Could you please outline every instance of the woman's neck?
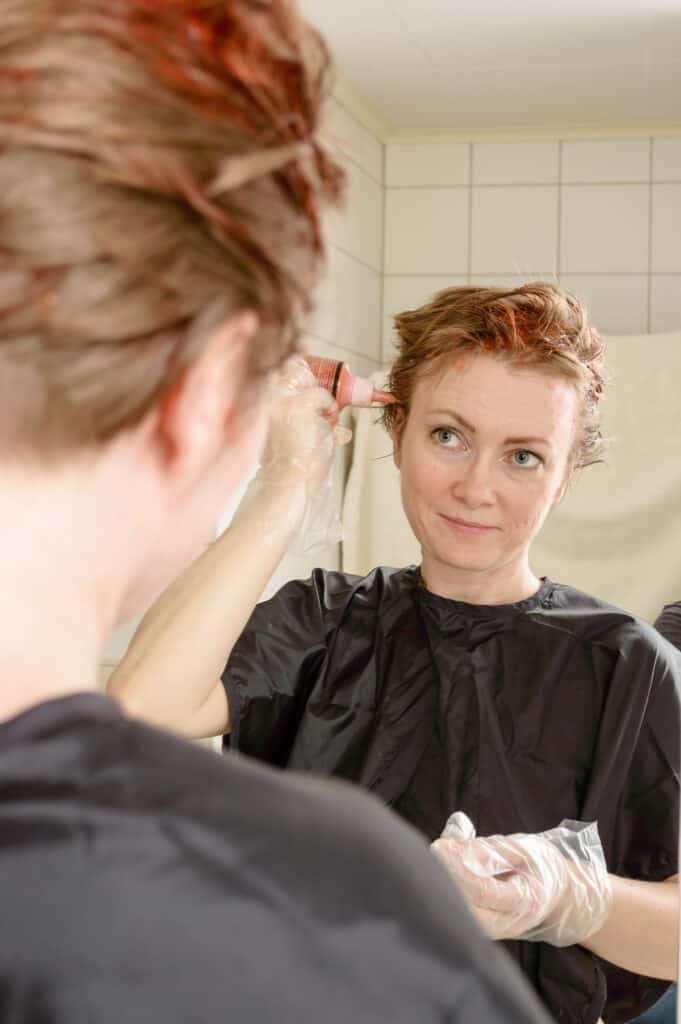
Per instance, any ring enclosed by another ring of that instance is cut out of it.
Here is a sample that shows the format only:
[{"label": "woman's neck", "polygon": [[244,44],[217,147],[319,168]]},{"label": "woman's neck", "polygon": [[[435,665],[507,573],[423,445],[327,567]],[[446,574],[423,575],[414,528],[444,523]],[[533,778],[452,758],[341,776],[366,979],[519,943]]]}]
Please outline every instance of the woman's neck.
[{"label": "woman's neck", "polygon": [[[56,563],[52,563],[50,571],[30,572],[24,559],[21,565],[17,564],[13,585],[4,587],[0,597],[0,610],[3,631],[0,643],[0,721],[8,719],[36,704],[76,692],[94,690],[97,686],[97,670],[102,644],[102,636],[93,609],[88,607],[86,589],[82,593],[66,569],[61,577]],[[11,562],[3,545],[0,552],[3,567]]]},{"label": "woman's neck", "polygon": [[106,500],[98,501],[96,490],[88,484],[87,473],[58,471],[53,474],[3,471],[0,477],[0,520],[4,524],[0,540],[0,620],[3,626],[0,641],[0,721],[9,719],[43,701],[97,688],[99,662],[108,634],[117,616],[124,581],[125,559],[119,552],[116,567],[107,548],[111,530]]},{"label": "woman's neck", "polygon": [[424,551],[421,568],[421,576],[426,589],[439,596],[471,604],[488,605],[499,605],[516,603],[531,597],[540,589],[541,581],[534,574],[527,563],[504,566],[493,571],[472,571],[450,566],[430,557]]}]

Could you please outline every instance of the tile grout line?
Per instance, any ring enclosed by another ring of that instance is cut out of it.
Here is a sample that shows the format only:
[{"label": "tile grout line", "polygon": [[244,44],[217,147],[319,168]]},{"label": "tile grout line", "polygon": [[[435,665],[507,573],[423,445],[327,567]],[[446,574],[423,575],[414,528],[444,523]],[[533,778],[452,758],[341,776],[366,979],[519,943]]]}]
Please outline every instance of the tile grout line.
[{"label": "tile grout line", "polygon": [[563,190],[563,139],[558,139],[558,180],[557,203],[557,231],[556,254],[556,268],[555,273],[558,283],[560,283],[561,275],[561,256],[562,234],[562,212]]},{"label": "tile grout line", "polygon": [[[343,158],[350,160],[353,164],[376,184],[381,185],[381,182],[377,180],[371,172],[358,160],[344,150],[337,140],[329,136],[325,137],[323,131],[320,135],[327,145],[336,149]],[[360,130],[368,135],[382,146],[383,150],[385,147],[385,143],[377,138],[372,131],[362,124],[350,110],[336,97],[332,97],[333,102],[337,104],[350,119],[354,124],[359,126]]]},{"label": "tile grout line", "polygon": [[473,155],[473,143],[472,141],[467,144],[469,149],[468,156],[468,196],[467,255],[467,284],[471,285],[472,273],[473,224],[473,164],[474,160]]},{"label": "tile grout line", "polygon": [[328,244],[333,247],[339,252],[359,265],[369,270],[380,277],[383,272],[365,261],[334,241],[332,239]]},{"label": "tile grout line", "polygon": [[651,136],[649,142],[649,181],[648,186],[649,190],[648,213],[648,233],[647,298],[646,321],[647,333],[652,333],[652,265],[653,243],[653,140]]},{"label": "tile grout line", "polygon": [[383,173],[383,182],[381,192],[382,220],[382,240],[380,285],[379,292],[380,296],[379,343],[379,353],[381,366],[386,362],[385,343],[385,292],[387,237],[387,144],[383,142],[382,147]]},{"label": "tile grout line", "polygon": [[[560,184],[574,188],[599,187],[648,186],[649,179],[634,178],[626,180],[560,180],[558,177],[552,180],[519,182],[502,180],[491,183],[476,183],[475,187],[482,190],[488,190],[501,188],[514,189],[546,188]],[[393,191],[401,191],[405,192],[422,190],[437,191],[461,191],[470,186],[463,184],[429,184],[425,182],[420,184],[390,186]],[[681,178],[660,179],[656,184],[681,184]],[[381,184],[376,179],[364,172],[374,183]],[[359,164],[355,165],[362,170]]]},{"label": "tile grout line", "polygon": [[328,136],[321,134],[320,137],[328,153],[342,164],[345,162],[349,163],[373,183],[380,186],[381,182],[367,168],[363,163],[348,150],[344,148],[338,141]]},{"label": "tile grout line", "polygon": [[381,183],[361,162],[335,143],[335,147],[339,156],[350,163],[367,178],[373,183],[380,187]]},{"label": "tile grout line", "polygon": [[[373,130],[357,120],[355,116],[337,96],[329,97],[338,105],[343,112],[354,124],[359,126],[360,131],[363,131],[381,145],[384,151],[387,143],[374,134]],[[378,185],[382,184],[364,165],[357,161],[352,157],[347,157],[352,163],[362,171]],[[338,142],[328,139],[340,152],[343,156],[347,156],[342,149]],[[385,179],[385,157],[383,160],[384,181]]]},{"label": "tile grout line", "polygon": [[[654,274],[655,236],[653,220],[655,205],[655,182],[654,177],[655,139],[651,134],[645,141],[648,146],[647,173],[628,180],[610,181],[601,180],[581,181],[566,180],[566,141],[558,138],[558,173],[556,182],[497,182],[493,184],[476,185],[474,181],[475,144],[472,139],[467,142],[468,185],[428,185],[424,183],[392,186],[397,191],[428,191],[436,193],[431,202],[436,207],[439,200],[436,195],[440,191],[460,192],[462,188],[468,188],[466,233],[467,251],[465,278],[470,285],[473,278],[492,279],[515,274],[517,269],[473,274],[474,222],[474,188],[486,189],[503,188],[518,190],[556,184],[556,219],[555,268],[550,275],[568,284],[571,279],[583,279],[585,287],[591,279],[594,283],[611,280],[612,287],[622,288],[628,279],[632,285],[644,284],[646,291],[645,304],[640,304],[640,297],[636,302],[638,310],[644,312],[645,328],[649,334],[654,326],[655,306],[652,289],[658,275]],[[636,186],[637,198],[644,210],[643,187],[647,189],[648,224],[646,269],[634,271],[611,271],[605,270],[564,272],[562,266],[562,216],[566,198],[565,193],[566,186],[578,193],[580,188],[619,188],[623,186]],[[383,147],[383,181],[381,199],[383,214],[380,280],[381,326],[381,357],[384,363],[387,357],[384,319],[387,287],[390,279],[416,280],[449,276],[447,272],[403,272],[387,273],[388,245],[386,225],[387,191],[386,166],[388,149],[386,143]],[[346,250],[340,249],[348,258],[376,273],[376,269]],[[659,183],[673,185],[681,184],[681,177],[674,172]],[[679,279],[679,272],[669,271],[658,274],[660,278]]]},{"label": "tile grout line", "polygon": [[349,355],[363,359],[370,363],[375,365],[375,368],[380,368],[382,364],[382,359],[371,356],[365,352],[360,351],[350,348],[334,339],[324,337],[321,333],[309,331],[305,335],[311,339],[322,343],[331,347],[336,351],[340,351]]},{"label": "tile grout line", "polygon": [[[623,278],[646,278],[648,273],[646,269],[641,271],[568,271],[561,274],[565,277],[587,277],[602,278],[606,277]],[[449,271],[434,271],[425,273],[415,272],[395,272],[385,275],[386,278],[421,278],[448,277]],[[478,272],[471,276],[492,278],[501,275],[523,277],[514,268],[503,270]],[[681,271],[660,271],[653,275],[657,277],[681,277]],[[458,277],[465,277],[466,273],[458,273],[452,272],[451,276]],[[554,270],[541,271],[549,275],[555,274]],[[361,264],[376,273],[377,271],[365,264]],[[343,253],[353,259],[349,254]]]}]

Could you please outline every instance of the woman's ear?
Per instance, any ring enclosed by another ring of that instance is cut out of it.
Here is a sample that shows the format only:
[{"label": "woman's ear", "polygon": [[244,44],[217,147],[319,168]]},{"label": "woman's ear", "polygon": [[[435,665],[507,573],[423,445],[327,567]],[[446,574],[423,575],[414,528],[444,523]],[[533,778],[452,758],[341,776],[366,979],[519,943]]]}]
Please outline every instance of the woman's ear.
[{"label": "woman's ear", "polygon": [[406,424],[406,415],[403,408],[400,406],[395,408],[393,415],[390,433],[393,445],[393,460],[396,467],[400,470],[401,462],[401,447],[403,430]]},{"label": "woman's ear", "polygon": [[249,399],[249,359],[252,342],[258,326],[258,318],[253,312],[245,311],[232,317],[213,332],[200,355],[189,367],[159,405],[156,426],[156,435],[165,471],[190,483],[204,471],[225,446],[229,438],[230,426],[238,424]]}]

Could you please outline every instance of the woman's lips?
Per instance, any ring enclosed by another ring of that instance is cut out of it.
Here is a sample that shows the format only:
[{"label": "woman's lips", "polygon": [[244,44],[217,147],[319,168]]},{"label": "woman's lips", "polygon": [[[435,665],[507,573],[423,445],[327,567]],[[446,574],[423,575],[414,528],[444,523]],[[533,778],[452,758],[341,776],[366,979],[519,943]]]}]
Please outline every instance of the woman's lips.
[{"label": "woman's lips", "polygon": [[440,515],[448,527],[458,532],[470,535],[477,535],[484,534],[497,529],[497,527],[466,520],[456,517],[452,517],[441,514]]}]

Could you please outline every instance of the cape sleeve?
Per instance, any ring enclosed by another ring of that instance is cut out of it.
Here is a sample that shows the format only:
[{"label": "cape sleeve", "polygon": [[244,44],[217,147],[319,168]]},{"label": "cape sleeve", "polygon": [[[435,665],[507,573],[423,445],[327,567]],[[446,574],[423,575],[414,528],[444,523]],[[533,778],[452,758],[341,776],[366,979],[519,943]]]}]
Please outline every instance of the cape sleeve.
[{"label": "cape sleeve", "polygon": [[680,698],[681,676],[681,655],[665,641],[660,641],[655,657],[653,685],[626,782],[623,788],[618,817],[614,871],[626,877],[651,881],[661,881],[677,873],[679,821],[679,772],[681,729]]},{"label": "cape sleeve", "polygon": [[665,606],[656,620],[654,624],[659,633],[664,637],[678,649],[681,650],[681,601],[671,603]]},{"label": "cape sleeve", "polygon": [[[681,732],[680,700],[681,658],[676,650],[664,640],[658,640],[654,652],[652,687],[624,787],[620,796],[610,871],[620,876],[649,881],[662,881],[678,873],[679,796],[679,752]],[[655,1003],[668,986],[667,982],[637,976],[607,963],[601,962],[607,978],[608,1000],[604,1021],[614,1024],[633,1018],[632,1007],[640,1012]]]},{"label": "cape sleeve", "polygon": [[330,609],[328,577],[343,579],[342,575],[315,570],[309,580],[295,580],[284,585],[271,599],[258,604],[232,652],[222,675],[230,710],[231,736],[225,738],[225,745],[278,767],[285,767],[308,696],[320,672],[327,653],[327,635],[334,626],[333,608]]}]

